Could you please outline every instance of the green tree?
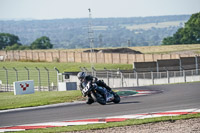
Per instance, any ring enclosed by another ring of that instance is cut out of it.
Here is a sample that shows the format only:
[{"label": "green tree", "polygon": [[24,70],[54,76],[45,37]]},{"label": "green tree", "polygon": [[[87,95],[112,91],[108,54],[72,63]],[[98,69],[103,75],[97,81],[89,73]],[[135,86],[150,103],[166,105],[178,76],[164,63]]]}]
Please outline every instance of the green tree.
[{"label": "green tree", "polygon": [[48,37],[44,36],[41,37],[37,39],[32,43],[30,47],[32,48],[30,49],[49,49],[53,48],[53,44],[51,44],[50,39]]},{"label": "green tree", "polygon": [[190,18],[185,24],[185,27],[183,28],[178,29],[178,31],[171,37],[164,38],[162,42],[162,45],[166,45],[181,44],[200,44],[200,11],[199,13],[193,14]]},{"label": "green tree", "polygon": [[7,50],[26,50],[31,49],[29,48],[31,47],[22,45],[16,44],[15,44],[11,46],[8,46],[4,49]]},{"label": "green tree", "polygon": [[0,33],[0,49],[4,49],[8,46],[11,46],[15,44],[22,45],[18,42],[20,41],[18,37],[18,36],[12,34],[6,33]]}]

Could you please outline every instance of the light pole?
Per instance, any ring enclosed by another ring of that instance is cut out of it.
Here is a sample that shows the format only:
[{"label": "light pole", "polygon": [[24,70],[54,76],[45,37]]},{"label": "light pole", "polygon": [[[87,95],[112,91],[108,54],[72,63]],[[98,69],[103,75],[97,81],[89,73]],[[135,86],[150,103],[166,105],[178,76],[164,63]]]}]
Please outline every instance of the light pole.
[{"label": "light pole", "polygon": [[90,8],[88,9],[89,13],[89,20],[88,35],[88,39],[90,43],[90,56],[91,70],[94,66],[94,64],[92,55],[94,51],[93,52],[94,44],[94,38],[92,26],[92,18],[91,9]]}]

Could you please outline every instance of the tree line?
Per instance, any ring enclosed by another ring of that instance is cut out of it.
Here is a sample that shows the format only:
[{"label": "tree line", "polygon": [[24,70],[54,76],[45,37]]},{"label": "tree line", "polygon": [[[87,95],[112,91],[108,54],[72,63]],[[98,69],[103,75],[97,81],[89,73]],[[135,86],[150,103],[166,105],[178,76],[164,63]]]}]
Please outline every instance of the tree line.
[{"label": "tree line", "polygon": [[20,50],[37,49],[49,49],[53,48],[53,44],[51,44],[51,42],[49,38],[45,36],[43,36],[37,39],[33,42],[32,42],[30,46],[22,45],[20,42],[20,41],[19,37],[13,34],[5,33],[0,33],[0,50]]},{"label": "tree line", "polygon": [[162,45],[166,45],[183,44],[200,44],[200,12],[198,13],[193,14],[187,22],[186,22],[184,27],[183,28],[179,28],[175,34],[172,35],[174,36],[167,37],[163,39],[162,44]]},{"label": "tree line", "polygon": [[[121,18],[93,19],[94,41],[94,47],[102,47],[141,46],[161,45],[184,44],[195,44],[200,43],[200,13],[196,13],[192,15],[169,16],[137,18]],[[21,49],[19,50],[30,49],[41,49],[62,48],[89,48],[90,46],[88,39],[88,19],[81,18],[83,19],[70,19],[56,20],[34,21],[26,22],[28,21],[21,21],[17,22],[9,21],[0,21],[0,27],[1,25],[0,31],[8,31],[8,32],[0,33],[0,49],[10,50]],[[132,30],[126,27],[136,24],[145,24],[154,23],[158,24],[162,22],[175,21],[180,20],[187,20],[183,28],[183,23],[178,26],[173,26],[162,28],[157,28],[153,27],[147,30],[143,29],[136,29]],[[52,45],[51,40],[54,40]],[[10,33],[11,30],[14,34]],[[36,38],[34,41],[32,38]],[[31,38],[33,41],[30,42]]]},{"label": "tree line", "polygon": [[[179,28],[183,26],[182,22],[183,23],[187,21],[191,15],[174,15],[170,16],[143,17],[119,18],[93,18],[92,23],[94,35],[94,48],[101,47],[124,47],[131,46],[129,47],[138,46],[144,46],[161,45],[163,38],[173,35],[177,30]],[[0,21],[0,33],[8,33],[13,34],[19,37],[21,43],[25,46],[30,46],[32,43],[34,41],[42,36],[48,37],[53,45],[54,48],[63,48],[67,49],[84,48],[89,48],[90,46],[88,38],[88,30],[89,18],[78,18],[76,19],[66,19],[44,20],[35,20],[27,21],[23,20],[17,21],[9,20],[11,21]],[[180,22],[180,25],[174,25],[166,27],[162,27],[158,28],[154,27],[147,29],[142,28],[136,29],[131,29],[130,27],[139,25],[144,24],[149,24],[154,23],[154,25],[159,25],[164,22],[173,22],[175,21]]]}]

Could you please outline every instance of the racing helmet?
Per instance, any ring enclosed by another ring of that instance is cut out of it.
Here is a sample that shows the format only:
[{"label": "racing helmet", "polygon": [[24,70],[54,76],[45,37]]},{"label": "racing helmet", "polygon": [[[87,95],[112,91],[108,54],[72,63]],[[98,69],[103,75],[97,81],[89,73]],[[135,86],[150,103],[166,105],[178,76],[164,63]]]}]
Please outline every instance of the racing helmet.
[{"label": "racing helmet", "polygon": [[78,79],[80,80],[85,78],[86,74],[85,72],[79,72],[77,75]]}]

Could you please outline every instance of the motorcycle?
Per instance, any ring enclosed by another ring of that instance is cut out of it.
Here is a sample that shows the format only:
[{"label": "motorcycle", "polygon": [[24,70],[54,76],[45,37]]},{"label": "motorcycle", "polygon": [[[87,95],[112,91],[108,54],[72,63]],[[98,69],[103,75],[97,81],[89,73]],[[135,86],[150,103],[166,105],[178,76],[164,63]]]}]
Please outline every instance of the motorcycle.
[{"label": "motorcycle", "polygon": [[106,105],[104,104],[111,102],[118,103],[120,102],[120,98],[119,95],[111,90],[112,91],[107,91],[107,89],[103,87],[99,86],[95,83],[87,82],[89,83],[82,83],[84,87],[82,90],[82,93],[84,97],[90,95],[91,95],[92,99],[96,102],[97,102],[102,105]]}]

